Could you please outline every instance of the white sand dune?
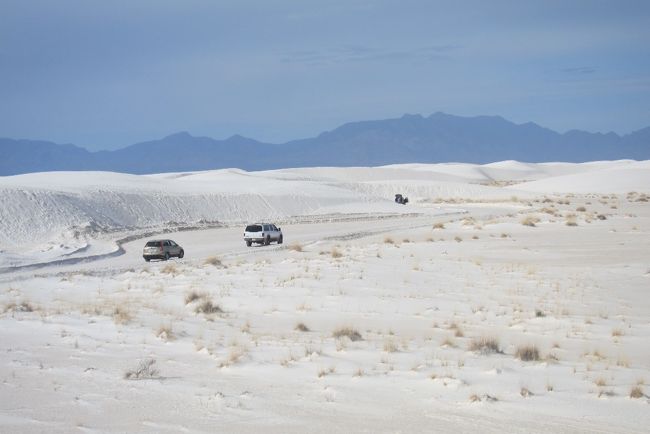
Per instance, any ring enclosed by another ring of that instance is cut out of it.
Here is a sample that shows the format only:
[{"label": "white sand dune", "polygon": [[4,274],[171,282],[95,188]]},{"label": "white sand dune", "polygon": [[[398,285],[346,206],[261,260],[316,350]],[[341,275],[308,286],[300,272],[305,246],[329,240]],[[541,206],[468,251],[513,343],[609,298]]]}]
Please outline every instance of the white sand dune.
[{"label": "white sand dune", "polygon": [[[650,162],[619,161],[578,164],[558,163],[532,164],[509,161],[490,164],[409,164],[370,168],[311,168],[248,172],[236,169],[140,176],[101,172],[41,173],[0,178],[0,432],[22,433],[115,432],[474,432],[643,433],[650,423],[650,297]],[[281,221],[286,244],[247,248],[243,243],[241,224],[251,220]],[[185,258],[146,263],[141,256],[145,235],[172,238],[185,248]],[[412,198],[406,207],[392,202],[398,191]]]}]

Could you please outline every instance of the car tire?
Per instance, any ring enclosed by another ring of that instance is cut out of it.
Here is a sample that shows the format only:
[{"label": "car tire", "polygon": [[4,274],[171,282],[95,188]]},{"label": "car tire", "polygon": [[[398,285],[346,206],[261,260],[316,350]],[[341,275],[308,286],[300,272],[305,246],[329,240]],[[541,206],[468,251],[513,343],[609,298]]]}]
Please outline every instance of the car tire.
[{"label": "car tire", "polygon": [[263,244],[268,245],[270,244],[270,236],[267,235],[266,240],[265,238],[265,243]]},{"label": "car tire", "polygon": [[145,258],[146,263],[147,262],[150,262],[151,259],[149,258]]},{"label": "car tire", "polygon": [[281,234],[280,237],[279,237],[277,242],[278,244],[282,244],[283,242],[283,237]]},{"label": "car tire", "polygon": [[164,256],[164,260],[167,261],[169,260],[170,256],[168,252],[166,252]]},{"label": "car tire", "polygon": [[181,249],[179,253],[178,258],[183,258],[184,256],[184,250]]},{"label": "car tire", "polygon": [[246,241],[246,243],[247,247],[251,247],[252,243],[252,241]]}]

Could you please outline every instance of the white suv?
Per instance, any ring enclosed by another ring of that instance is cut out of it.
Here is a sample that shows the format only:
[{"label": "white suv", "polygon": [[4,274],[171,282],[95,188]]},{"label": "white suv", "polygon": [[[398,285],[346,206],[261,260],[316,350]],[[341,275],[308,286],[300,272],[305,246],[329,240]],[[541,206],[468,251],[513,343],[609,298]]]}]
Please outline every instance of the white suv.
[{"label": "white suv", "polygon": [[283,235],[280,228],[276,227],[274,224],[264,223],[257,223],[255,224],[249,225],[245,228],[244,237],[247,246],[250,247],[253,243],[269,245],[271,241],[275,241],[279,244],[283,244]]}]

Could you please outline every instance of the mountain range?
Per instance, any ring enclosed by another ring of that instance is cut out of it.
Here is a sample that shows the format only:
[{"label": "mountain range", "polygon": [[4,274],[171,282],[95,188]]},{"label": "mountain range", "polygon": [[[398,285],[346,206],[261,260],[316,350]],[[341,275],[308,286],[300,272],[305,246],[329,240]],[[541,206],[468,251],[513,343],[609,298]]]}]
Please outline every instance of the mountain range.
[{"label": "mountain range", "polygon": [[428,163],[451,162],[484,163],[506,160],[516,160],[526,162],[546,162],[555,161],[578,162],[625,159],[650,160],[650,127],[622,136],[611,132],[606,134],[572,130],[562,134],[533,123],[516,124],[498,116],[461,117],[438,112],[426,117],[419,115],[405,115],[400,118],[348,123],[312,138],[291,141],[280,144],[265,143],[237,135],[221,140],[204,137],[195,137],[186,132],[177,133],[160,139],[135,144],[118,150],[91,152],[79,146],[41,141],[0,138],[0,177],[31,172],[72,170],[99,170],[138,174],[207,170],[233,167],[249,170],[259,170],[294,167],[335,166],[373,166],[401,163]]}]

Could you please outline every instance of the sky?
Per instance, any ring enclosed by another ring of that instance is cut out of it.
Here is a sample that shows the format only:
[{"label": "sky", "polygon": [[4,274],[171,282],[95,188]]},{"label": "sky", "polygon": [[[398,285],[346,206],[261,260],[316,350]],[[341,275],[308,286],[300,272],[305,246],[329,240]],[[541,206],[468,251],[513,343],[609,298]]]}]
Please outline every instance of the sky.
[{"label": "sky", "polygon": [[399,117],[406,113],[427,115],[440,111],[460,116],[499,115],[518,123],[532,121],[562,133],[571,129],[626,134],[650,125],[650,1],[606,0],[475,1],[239,0],[0,0],[0,137],[36,139],[80,145],[91,150],[114,149],[181,131],[221,139],[237,134],[272,143],[314,136],[348,122]]}]

